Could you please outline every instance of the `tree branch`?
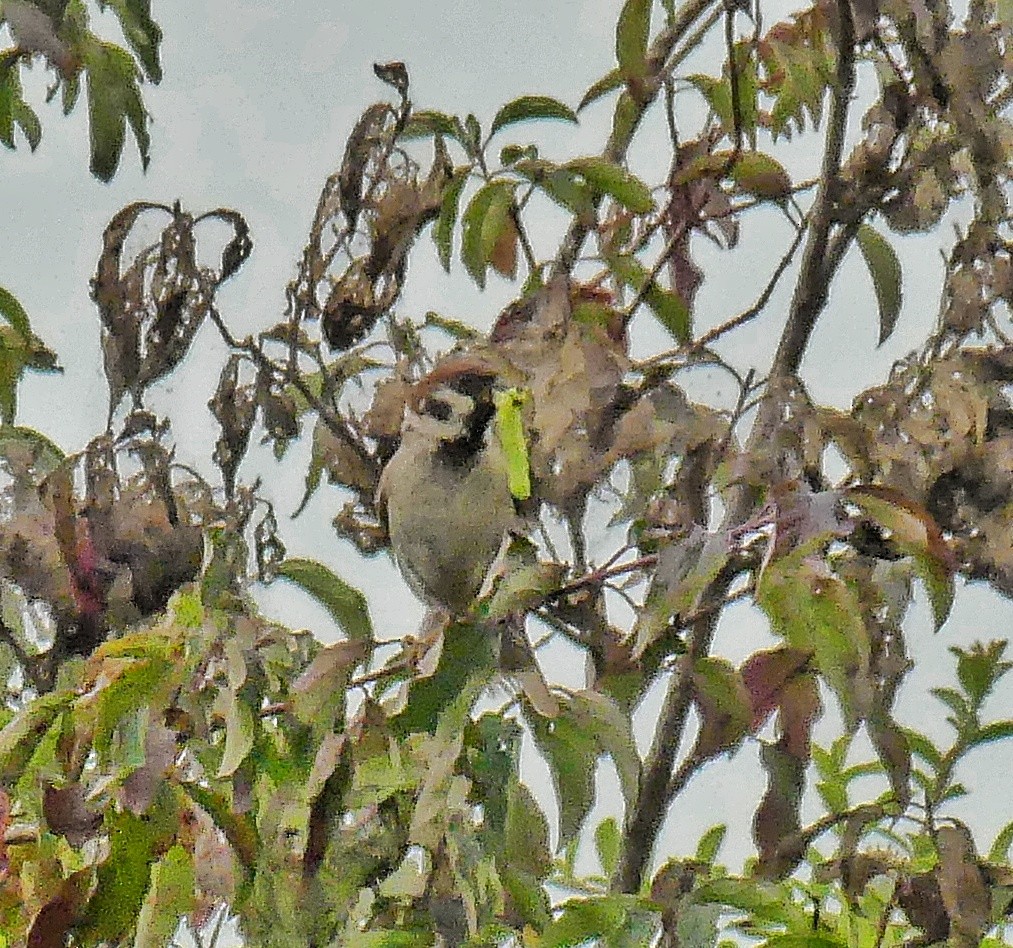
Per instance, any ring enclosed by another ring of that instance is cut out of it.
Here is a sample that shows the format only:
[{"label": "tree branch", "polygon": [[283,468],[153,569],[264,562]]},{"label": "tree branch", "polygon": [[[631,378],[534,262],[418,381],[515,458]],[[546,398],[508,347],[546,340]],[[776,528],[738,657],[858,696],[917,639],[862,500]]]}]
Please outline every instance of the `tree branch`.
[{"label": "tree branch", "polygon": [[[836,86],[833,91],[820,184],[809,217],[808,238],[793,299],[772,367],[772,378],[794,375],[800,364],[817,319],[825,307],[830,283],[847,247],[848,230],[842,231],[830,245],[836,195],[851,96],[854,86],[854,27],[849,0],[838,2]],[[720,610],[709,611],[693,624],[687,653],[681,656],[669,684],[644,773],[639,799],[626,819],[622,855],[612,883],[613,890],[636,894],[639,890],[666,813],[681,784],[671,776],[692,698],[692,673],[695,662],[709,653]],[[772,438],[778,422],[777,401],[768,396],[763,399],[747,447],[747,453]],[[755,489],[740,484],[729,505],[721,529],[726,531],[745,520],[755,503]],[[700,597],[702,610],[722,601],[736,572],[728,568],[718,575]]]},{"label": "tree branch", "polygon": [[799,367],[815,324],[826,303],[833,271],[828,268],[827,251],[834,219],[834,213],[850,103],[855,81],[854,45],[855,41],[854,26],[850,2],[838,2],[837,65],[819,186],[809,217],[808,239],[803,254],[800,273],[786,323],[771,369],[771,378],[793,375]]}]

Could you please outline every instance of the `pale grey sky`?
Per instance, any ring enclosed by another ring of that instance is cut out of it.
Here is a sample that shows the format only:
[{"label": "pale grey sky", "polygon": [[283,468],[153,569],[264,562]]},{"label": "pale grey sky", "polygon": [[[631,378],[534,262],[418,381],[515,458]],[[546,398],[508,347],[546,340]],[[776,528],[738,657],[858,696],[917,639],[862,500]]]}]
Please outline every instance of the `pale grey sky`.
[{"label": "pale grey sky", "polygon": [[[27,81],[43,122],[44,137],[36,154],[0,152],[0,283],[15,293],[68,370],[62,378],[36,377],[22,387],[20,421],[43,431],[67,449],[79,448],[105,425],[106,389],[100,366],[98,316],[87,295],[104,225],[117,210],[133,200],[180,201],[191,212],[229,205],[248,217],[254,240],[253,257],[218,297],[223,316],[240,333],[270,326],[282,317],[285,284],[292,277],[323,179],[339,164],[345,138],[361,109],[388,91],[372,76],[372,62],[403,58],[410,69],[415,106],[477,115],[487,124],[499,105],[523,93],[547,93],[575,105],[587,85],[611,68],[617,0],[519,0],[506,4],[458,0],[313,4],[290,0],[222,0],[204,4],[152,4],[164,32],[164,83],[144,90],[152,118],[151,166],[145,176],[129,138],[118,175],[108,187],[89,178],[84,101],[69,119],[41,101],[48,77],[39,69]],[[905,266],[908,294],[896,335],[880,350],[875,349],[877,319],[870,282],[857,253],[844,266],[804,367],[814,397],[843,407],[915,345],[935,319],[939,281],[938,248],[951,234],[943,230],[927,238],[895,240]],[[942,737],[948,732],[926,689],[952,677],[946,645],[1010,634],[1013,605],[979,587],[962,592],[947,627],[933,638],[923,598],[909,621],[909,648],[922,663],[905,685],[899,703],[901,719]],[[753,744],[732,761],[717,762],[693,781],[672,812],[658,853],[662,856],[691,852],[702,831],[718,821],[731,824],[722,859],[735,868],[751,850],[748,822],[763,785]],[[341,501],[335,491],[323,488],[300,520],[284,525],[291,553],[316,557],[365,590],[384,637],[413,631],[422,612],[384,556],[367,563],[333,535],[328,522]],[[788,228],[769,211],[744,222],[742,245],[729,255],[701,243],[696,248],[711,277],[699,297],[701,325],[719,322],[749,305],[787,243]],[[190,361],[154,393],[153,404],[173,417],[183,460],[207,459],[215,434],[206,406],[224,351],[207,325]],[[430,309],[487,325],[514,290],[498,278],[480,295],[459,274],[445,280],[426,236],[418,246],[401,312],[421,316]],[[1005,790],[1013,752],[1002,743],[975,756],[971,804],[953,807],[989,840],[1010,815]],[[548,157],[598,152],[610,119],[609,103],[589,108],[581,126],[528,126]],[[774,346],[789,294],[787,285],[775,295],[767,315],[726,342],[723,352],[734,362],[763,368]],[[307,451],[296,446],[280,466],[261,454],[254,462],[286,517],[301,494]],[[738,661],[768,639],[754,609],[735,607],[723,618],[716,648]],[[664,127],[656,114],[631,154],[635,169],[654,181],[667,159]],[[318,628],[320,613],[292,603],[292,591],[282,588],[263,597],[271,611]],[[772,150],[802,176],[811,174],[817,153],[798,142]],[[619,796],[613,769],[602,765],[598,816],[617,811]],[[524,766],[550,815],[555,809],[541,764],[529,753]],[[558,237],[558,220],[548,218],[534,229],[539,250],[550,255]],[[661,695],[656,688],[638,715],[643,748]],[[642,351],[660,343],[660,337],[646,321],[635,338]],[[794,5],[780,0],[764,5],[767,25]],[[679,99],[680,118],[699,115],[699,103],[689,94]],[[550,678],[571,663],[552,649],[546,654]],[[695,380],[699,396],[715,395],[716,376]],[[999,703],[1013,717],[1013,691],[1007,686]],[[827,713],[822,732],[831,733],[836,714]],[[716,68],[698,59],[685,72]]]}]

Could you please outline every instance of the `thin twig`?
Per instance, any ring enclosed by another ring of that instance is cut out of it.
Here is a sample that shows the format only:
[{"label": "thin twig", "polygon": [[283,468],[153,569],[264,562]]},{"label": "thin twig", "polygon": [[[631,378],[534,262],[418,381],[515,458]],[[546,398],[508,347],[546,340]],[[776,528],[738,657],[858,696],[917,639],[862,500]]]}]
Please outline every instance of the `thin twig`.
[{"label": "thin twig", "polygon": [[[634,111],[626,128],[620,129],[614,128],[603,152],[604,160],[621,165],[644,115],[663,86],[669,59],[679,42],[711,7],[717,7],[720,16],[720,0],[689,0],[669,25],[660,32],[648,51],[647,58],[649,78],[643,82],[640,100],[632,102]],[[556,255],[552,275],[569,274],[577,263],[583,244],[591,229],[583,216],[577,216],[571,224]],[[603,200],[600,195],[594,200],[595,213]]]},{"label": "thin twig", "polygon": [[793,259],[807,230],[804,224],[797,228],[795,237],[787,251],[782,257],[768,282],[754,304],[739,314],[705,333],[692,343],[692,348],[697,349],[707,347],[722,336],[752,320],[764,310],[781,278]]},{"label": "thin twig", "polygon": [[314,410],[327,428],[343,443],[352,449],[358,458],[376,477],[379,473],[377,460],[367,450],[342,419],[320,401],[307,385],[298,373],[292,374],[277,366],[252,339],[239,340],[234,337],[213,305],[209,310],[209,315],[226,344],[231,348],[246,353],[261,368],[282,381],[292,384]]}]

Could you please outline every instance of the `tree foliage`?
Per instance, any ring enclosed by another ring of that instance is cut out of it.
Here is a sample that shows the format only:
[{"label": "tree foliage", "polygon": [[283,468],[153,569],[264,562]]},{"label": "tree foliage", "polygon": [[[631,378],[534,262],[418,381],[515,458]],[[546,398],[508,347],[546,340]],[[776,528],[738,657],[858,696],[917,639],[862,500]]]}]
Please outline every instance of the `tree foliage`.
[{"label": "tree foliage", "polygon": [[[944,745],[894,715],[895,698],[914,662],[904,628],[916,584],[925,589],[937,631],[945,625],[960,576],[1013,596],[1013,347],[1006,334],[1013,291],[1008,195],[1013,144],[1013,12],[1006,2],[971,2],[961,18],[942,3],[821,0],[781,22],[765,23],[762,4],[626,0],[616,18],[615,61],[575,108],[544,94],[505,103],[488,122],[413,106],[403,63],[375,67],[390,96],[364,110],[321,194],[280,322],[240,339],[215,301],[222,282],[239,277],[253,243],[239,211],[134,202],[109,221],[93,283],[110,397],[108,428],[73,455],[14,420],[21,373],[57,365],[15,298],[0,291],[0,457],[7,477],[0,529],[0,833],[0,945],[169,944],[181,918],[198,931],[227,906],[250,945],[710,945],[736,931],[771,945],[1001,944],[1013,896],[1012,821],[986,846],[948,813],[948,803],[972,790],[957,775],[968,752],[1013,736],[1013,720],[996,717],[988,702],[1009,666],[1006,640],[954,644],[955,680],[932,689],[954,732]],[[302,506],[327,482],[344,499],[333,526],[367,557],[389,542],[374,501],[379,473],[396,448],[411,387],[449,345],[484,356],[510,391],[500,418],[532,533],[509,544],[468,614],[430,621],[417,637],[386,645],[354,583],[317,562],[286,557],[271,496],[243,470],[257,435],[282,462],[294,440],[312,441]],[[17,44],[0,55],[0,140],[38,142],[38,118],[21,96],[21,66],[43,58],[68,112],[87,77],[93,173],[105,181],[116,170],[128,122],[146,164],[148,143],[138,77],[159,81],[159,32],[145,0],[112,1],[130,51],[90,34],[83,1],[3,0],[0,11]],[[920,347],[844,411],[815,402],[799,368],[847,254],[864,260],[876,300],[879,343],[895,332],[905,281],[889,235],[934,230],[957,202],[969,212],[947,252],[937,326]],[[673,802],[704,766],[754,744],[767,779],[754,801],[754,859],[732,870],[718,862],[726,827],[706,829],[692,857],[656,852],[658,831]],[[200,471],[175,461],[170,425],[151,408],[150,391],[186,359],[199,332],[217,333],[230,349],[208,407],[220,430],[211,463]],[[697,311],[703,240],[726,250],[776,216],[791,228],[783,257],[748,308],[702,330]],[[428,231],[443,268],[461,267],[479,288],[500,277],[520,286],[488,335],[435,311],[414,319],[399,308],[409,263]],[[256,583],[287,582],[325,607],[343,634],[332,646],[262,616],[250,593]],[[526,648],[495,631],[522,615],[588,656],[585,688],[548,684]],[[793,288],[771,365],[735,366],[719,354],[721,339],[749,327],[785,281]],[[534,121],[574,122],[611,102],[611,132],[599,155],[548,157],[527,137]],[[728,604],[746,598],[763,611],[778,642],[734,664],[712,648],[716,624]],[[644,119],[668,122],[671,165],[660,183],[644,182],[625,161]],[[560,817],[555,833],[519,770],[523,734],[529,733],[551,772]],[[729,375],[738,394],[732,407],[692,401],[679,377],[702,364]],[[624,539],[600,564],[588,558],[591,501],[607,497]],[[799,137],[823,144],[818,178],[796,182],[770,150]],[[624,811],[588,827],[599,759],[615,763]],[[631,716],[648,689],[665,693],[646,759],[636,751]],[[569,221],[557,247],[541,250],[529,238],[530,217],[553,205]],[[644,358],[632,356],[628,339],[636,321],[656,321],[670,342]],[[813,730],[828,702],[840,707],[843,732],[824,747]],[[577,846],[591,829],[602,873],[577,875]],[[712,31],[724,41],[710,71],[686,72]],[[163,223],[157,238],[129,255],[143,220]],[[852,96],[861,72],[877,84],[864,102]],[[683,117],[687,100],[706,105],[696,127]],[[829,448],[843,459],[843,474],[830,478]],[[822,815],[803,822],[807,791]],[[216,248],[208,221],[229,231]],[[853,749],[863,732],[875,756]],[[634,614],[623,624],[612,595]]]}]

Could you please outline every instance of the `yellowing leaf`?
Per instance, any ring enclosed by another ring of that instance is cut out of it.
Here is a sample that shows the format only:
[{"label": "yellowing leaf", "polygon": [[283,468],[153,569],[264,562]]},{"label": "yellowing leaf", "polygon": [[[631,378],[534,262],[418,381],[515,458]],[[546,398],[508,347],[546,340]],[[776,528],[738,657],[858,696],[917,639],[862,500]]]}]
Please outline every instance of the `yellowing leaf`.
[{"label": "yellowing leaf", "polygon": [[515,388],[502,393],[497,392],[495,397],[496,415],[496,432],[507,460],[509,485],[511,494],[520,501],[530,497],[531,491],[529,459],[521,410],[527,399],[526,394]]},{"label": "yellowing leaf", "polygon": [[510,212],[513,200],[513,183],[497,180],[482,187],[471,199],[462,218],[462,243],[461,256],[467,270],[479,287],[484,289],[489,258],[504,227],[511,223]]}]

